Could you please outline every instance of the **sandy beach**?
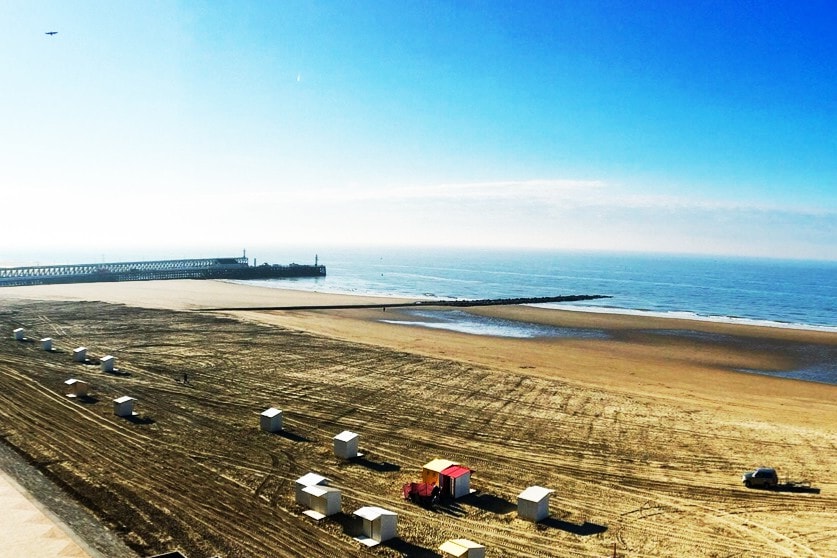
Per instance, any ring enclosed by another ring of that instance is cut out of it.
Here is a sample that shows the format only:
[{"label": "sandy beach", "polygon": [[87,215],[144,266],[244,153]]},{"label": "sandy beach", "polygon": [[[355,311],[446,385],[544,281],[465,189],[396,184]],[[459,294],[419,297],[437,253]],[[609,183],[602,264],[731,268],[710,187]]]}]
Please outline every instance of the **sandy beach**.
[{"label": "sandy beach", "polygon": [[[245,467],[226,454],[189,446],[189,455],[203,455],[202,474],[216,475],[231,509],[241,505],[233,492],[241,490],[271,514],[295,516],[282,527],[298,530],[342,555],[361,555],[343,525],[317,526],[298,519],[287,483],[310,466],[352,485],[344,500],[377,499],[377,504],[399,509],[401,543],[418,556],[431,556],[444,534],[486,540],[490,556],[603,556],[615,546],[620,556],[837,556],[837,386],[744,373],[735,370],[790,370],[807,365],[801,345],[832,356],[837,350],[837,334],[670,319],[560,311],[517,306],[470,309],[473,313],[560,327],[606,331],[607,338],[513,338],[482,336],[383,322],[413,319],[399,309],[199,312],[205,308],[389,303],[394,300],[272,289],[213,281],[163,281],[5,288],[0,290],[0,318],[10,334],[13,325],[53,336],[60,343],[89,345],[100,353],[113,352],[133,371],[129,378],[106,378],[86,370],[103,393],[95,423],[163,448],[186,444],[177,432],[168,432],[165,417],[186,425],[184,394],[231,402],[250,397],[251,414],[274,399],[306,412],[294,426],[305,441],[289,440],[274,448],[226,410],[209,408],[234,424],[212,430],[215,440],[231,436],[251,442],[253,463]],[[108,485],[86,458],[77,462],[70,449],[22,441],[24,434],[37,430],[18,397],[12,404],[10,386],[28,374],[18,358],[48,358],[31,347],[11,346],[2,365],[4,439],[68,486],[116,493],[135,482],[127,472]],[[143,522],[120,526],[133,549],[159,551],[170,544],[200,555],[256,556],[267,549],[279,555],[306,555],[307,537],[298,537],[299,553],[253,526],[252,541],[223,524],[213,525],[209,510],[202,527],[171,524],[170,539]],[[416,477],[423,461],[449,456],[475,465],[474,485],[495,504],[467,503],[445,519],[397,499],[400,482]],[[342,426],[366,432],[371,458],[399,465],[396,471],[357,471],[328,459],[321,446]],[[153,408],[153,397],[173,398],[154,411],[154,423],[112,426],[105,394],[116,393],[121,380]],[[556,488],[551,506],[554,522],[542,530],[516,518],[515,494],[531,483]],[[781,479],[810,482],[811,492],[747,490],[740,485],[741,473],[762,464],[778,468]],[[261,327],[282,339],[293,334],[321,347],[317,352],[285,347],[281,357],[260,340]],[[32,398],[57,388],[65,363],[55,362],[27,382]],[[159,377],[176,378],[190,355],[206,365],[189,364],[194,386],[154,387]],[[96,338],[73,329],[74,315],[103,321]],[[93,511],[113,526],[128,520],[90,497]],[[108,325],[109,307],[99,303],[152,312],[118,314],[125,323]],[[218,366],[239,369],[238,386],[215,374]],[[178,504],[169,500],[142,512],[153,515]],[[170,327],[169,348],[155,337],[157,329]],[[393,396],[418,390],[417,376],[425,387],[406,402]],[[238,347],[226,327],[244,328]],[[261,384],[260,374],[270,374],[282,388]],[[388,415],[389,427],[373,426],[382,412]],[[188,476],[194,457],[177,463]],[[301,360],[320,374],[305,377]],[[152,355],[151,348],[168,353],[169,361]],[[193,339],[202,319],[204,340]],[[152,495],[166,491],[162,485],[147,488]],[[395,545],[381,551],[395,554],[405,548]],[[305,393],[317,393],[318,408]],[[148,349],[139,342],[145,329]],[[231,317],[235,326],[217,320]]]},{"label": "sandy beach", "polygon": [[[380,320],[398,320],[399,310],[391,308],[386,316],[378,309],[339,310],[226,312],[243,319],[257,320],[342,339],[501,368],[521,374],[553,377],[625,392],[641,397],[676,399],[715,410],[721,404],[746,404],[753,418],[776,419],[776,412],[787,411],[785,420],[824,425],[837,424],[837,387],[729,371],[738,369],[779,370],[798,366],[783,349],[786,342],[811,343],[837,348],[837,334],[814,331],[738,325],[688,320],[550,310],[521,306],[470,308],[473,313],[561,327],[596,328],[615,334],[613,340],[536,339],[532,340],[484,336],[393,325]],[[153,281],[147,282],[83,284],[24,287],[0,290],[0,298],[94,301],[162,309],[189,310],[218,307],[315,306],[409,302],[405,299],[353,296],[260,287],[219,281]],[[653,330],[679,329],[722,334],[734,337],[722,343],[707,344],[674,337],[656,337],[641,333]],[[765,351],[765,341],[773,347]]]}]

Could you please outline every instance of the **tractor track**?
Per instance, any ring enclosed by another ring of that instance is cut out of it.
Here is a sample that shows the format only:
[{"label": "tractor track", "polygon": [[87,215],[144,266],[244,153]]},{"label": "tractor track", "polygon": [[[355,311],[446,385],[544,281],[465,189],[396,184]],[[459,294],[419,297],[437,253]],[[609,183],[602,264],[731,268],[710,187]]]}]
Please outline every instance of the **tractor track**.
[{"label": "tractor track", "polygon": [[[493,557],[551,556],[596,557],[608,555],[614,543],[624,556],[829,556],[837,547],[828,527],[837,527],[837,499],[825,490],[822,494],[767,493],[740,488],[738,474],[751,463],[738,455],[760,452],[766,436],[774,452],[792,454],[815,475],[834,473],[835,463],[821,455],[823,448],[837,448],[835,437],[816,432],[796,436],[755,423],[706,425],[713,417],[575,385],[332,339],[264,324],[209,315],[148,310],[95,303],[33,303],[15,305],[11,316],[0,309],[0,327],[25,326],[32,337],[51,335],[58,349],[48,354],[33,343],[0,340],[0,431],[5,441],[97,515],[139,553],[154,553],[179,547],[191,556],[368,556],[345,530],[354,507],[376,504],[399,513],[399,537],[429,557],[446,538],[467,537],[485,544]],[[422,464],[438,456],[472,467],[475,496],[435,512],[400,499],[400,485],[419,477]],[[293,481],[310,470],[324,475],[343,491],[343,519],[314,523],[304,516],[293,498]],[[554,488],[551,522],[537,526],[516,518],[516,494],[533,483]],[[359,432],[365,461],[344,462],[332,455],[331,438],[344,428]],[[283,409],[285,433],[269,434],[258,430],[259,413],[270,405]],[[138,417],[132,421],[113,416],[111,398],[127,394],[137,398]],[[62,394],[67,377],[85,379],[92,387],[89,401],[70,400]],[[115,354],[121,374],[103,373],[94,365],[98,355]],[[70,349],[87,345],[91,364],[72,363]],[[795,513],[801,523],[785,526],[776,517]],[[397,546],[381,545],[376,554],[398,556]],[[806,528],[806,518],[823,528]]]}]

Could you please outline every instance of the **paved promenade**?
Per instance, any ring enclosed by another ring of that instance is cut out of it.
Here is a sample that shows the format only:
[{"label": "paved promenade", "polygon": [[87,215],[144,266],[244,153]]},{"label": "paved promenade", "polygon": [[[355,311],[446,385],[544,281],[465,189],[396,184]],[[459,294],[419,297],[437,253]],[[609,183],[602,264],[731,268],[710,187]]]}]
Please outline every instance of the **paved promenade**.
[{"label": "paved promenade", "polygon": [[16,558],[27,557],[50,558],[54,557],[69,558],[100,558],[100,554],[83,548],[84,544],[75,537],[70,529],[51,513],[32,500],[16,482],[0,470],[0,537],[0,558]]}]

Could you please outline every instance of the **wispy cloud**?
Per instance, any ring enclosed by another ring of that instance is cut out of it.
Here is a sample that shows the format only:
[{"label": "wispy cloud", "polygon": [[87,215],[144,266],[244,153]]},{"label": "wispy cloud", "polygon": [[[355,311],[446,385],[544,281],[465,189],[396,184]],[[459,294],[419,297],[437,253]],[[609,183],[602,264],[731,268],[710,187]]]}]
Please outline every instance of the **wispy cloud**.
[{"label": "wispy cloud", "polygon": [[420,187],[411,188],[408,192],[416,197],[473,198],[493,199],[524,198],[563,198],[569,196],[580,196],[587,195],[605,188],[605,183],[600,181],[591,181],[563,179],[539,180],[503,181],[468,183],[449,183]]},{"label": "wispy cloud", "polygon": [[592,190],[604,187],[604,183],[597,181],[571,180],[561,179],[551,180],[535,180],[447,183],[401,186],[396,185],[380,187],[349,186],[309,190],[298,195],[305,198],[332,201],[363,201],[376,200],[385,201],[422,199],[427,200],[439,199],[450,200],[473,200],[545,198],[563,198],[581,195]]},{"label": "wispy cloud", "polygon": [[625,208],[644,209],[664,209],[676,211],[696,211],[732,213],[782,213],[818,216],[837,215],[837,208],[802,204],[796,205],[781,204],[759,200],[731,200],[717,198],[713,199],[701,197],[662,195],[650,195],[626,193],[623,192],[598,201],[600,205],[617,206]]},{"label": "wispy cloud", "polygon": [[[380,186],[346,185],[338,187],[283,187],[201,192],[199,196],[189,191],[146,192],[140,193],[111,190],[96,193],[97,202],[106,205],[202,208],[206,211],[254,205],[292,207],[296,205],[337,208],[353,204],[440,203],[470,205],[478,204],[497,206],[508,212],[517,207],[530,207],[534,204],[555,210],[627,211],[631,210],[728,214],[770,214],[837,218],[837,207],[802,204],[780,204],[772,201],[713,198],[697,195],[692,196],[642,193],[631,187],[599,180],[553,179],[534,179],[479,182],[457,182],[400,186]],[[75,196],[62,187],[37,187],[32,191],[43,199],[62,204],[69,203]]]},{"label": "wispy cloud", "polygon": [[[837,207],[780,204],[761,200],[735,200],[694,196],[637,193],[624,186],[610,184],[600,180],[546,179],[480,182],[467,182],[369,188],[360,186],[307,190],[300,192],[283,192],[282,196],[321,203],[367,202],[376,201],[384,203],[402,200],[408,202],[419,200],[430,203],[436,201],[459,202],[495,202],[529,204],[538,203],[564,207],[601,209],[606,208],[717,212],[753,212],[782,213],[818,216],[837,215]],[[267,198],[274,197],[275,193],[264,192]]]}]

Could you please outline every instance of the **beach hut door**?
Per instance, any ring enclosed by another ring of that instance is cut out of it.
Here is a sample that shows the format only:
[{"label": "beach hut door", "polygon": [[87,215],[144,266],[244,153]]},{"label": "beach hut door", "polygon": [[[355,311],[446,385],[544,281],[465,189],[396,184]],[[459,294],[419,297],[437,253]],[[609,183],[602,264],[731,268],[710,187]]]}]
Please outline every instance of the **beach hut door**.
[{"label": "beach hut door", "polygon": [[378,519],[372,521],[371,524],[372,530],[371,537],[373,540],[380,541],[381,539],[382,521],[379,517]]},{"label": "beach hut door", "polygon": [[454,496],[454,484],[453,480],[450,476],[439,474],[439,484],[442,494],[449,496]]}]

